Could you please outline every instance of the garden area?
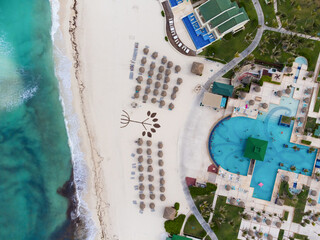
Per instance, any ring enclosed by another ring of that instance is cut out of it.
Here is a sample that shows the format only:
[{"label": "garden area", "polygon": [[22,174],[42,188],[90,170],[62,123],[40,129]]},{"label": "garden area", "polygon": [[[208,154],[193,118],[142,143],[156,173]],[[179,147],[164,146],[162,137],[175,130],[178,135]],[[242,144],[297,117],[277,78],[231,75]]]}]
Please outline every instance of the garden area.
[{"label": "garden area", "polygon": [[167,232],[171,235],[176,235],[180,234],[181,229],[184,221],[186,217],[184,214],[181,214],[173,220],[169,220],[165,221],[164,225],[166,232]]},{"label": "garden area", "polygon": [[227,34],[221,39],[217,41],[206,47],[200,55],[206,56],[210,59],[217,61],[224,62],[229,62],[234,58],[236,54],[241,52],[247,48],[253,40],[256,34],[257,29],[258,25],[258,20],[256,12],[254,7],[252,1],[242,0],[236,0],[239,6],[240,7],[244,7],[247,13],[250,20],[245,26],[245,29],[236,33],[233,36],[232,33]]},{"label": "garden area", "polygon": [[283,27],[289,30],[306,34],[314,36],[317,36],[320,31],[320,1],[308,0],[278,0],[278,13],[280,17]]},{"label": "garden area", "polygon": [[277,28],[278,26],[277,20],[276,19],[276,15],[274,10],[274,6],[272,0],[268,5],[265,0],[259,0],[261,7],[263,11],[265,23],[266,26]]},{"label": "garden area", "polygon": [[183,231],[185,235],[201,239],[205,237],[207,233],[206,232],[202,227],[194,215],[190,215],[189,218],[188,218]]},{"label": "garden area", "polygon": [[316,118],[308,117],[307,118],[304,131],[304,135],[312,134],[312,137],[318,137],[314,135],[314,133],[316,130],[320,125],[316,123],[317,119]]},{"label": "garden area", "polygon": [[319,88],[316,101],[315,103],[314,110],[312,111],[316,112],[319,112],[320,106],[320,88]]},{"label": "garden area", "polygon": [[320,49],[320,42],[312,40],[286,34],[282,34],[277,32],[265,31],[260,42],[258,46],[254,51],[253,54],[256,60],[259,60],[265,62],[290,65],[292,64],[297,56],[304,56],[308,61],[308,71],[314,71]]},{"label": "garden area", "polygon": [[226,203],[227,197],[222,196],[218,196],[215,208],[213,217],[211,222],[210,225],[212,229],[215,233],[217,235],[218,239],[237,239],[242,217],[241,214],[244,210],[244,209],[237,206],[230,205]]},{"label": "garden area", "polygon": [[294,211],[293,222],[297,223],[301,223],[302,219],[304,215],[304,211],[309,191],[309,187],[304,185],[300,193],[296,195],[291,194],[289,190],[289,186],[288,182],[284,181],[282,181],[279,188],[279,197],[284,200],[284,205],[290,206],[294,207]]}]

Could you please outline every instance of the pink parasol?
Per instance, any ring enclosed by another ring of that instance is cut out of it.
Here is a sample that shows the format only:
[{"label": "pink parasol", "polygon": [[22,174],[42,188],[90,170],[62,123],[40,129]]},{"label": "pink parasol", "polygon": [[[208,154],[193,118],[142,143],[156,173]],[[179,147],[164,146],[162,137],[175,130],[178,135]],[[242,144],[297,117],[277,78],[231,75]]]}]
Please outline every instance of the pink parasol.
[{"label": "pink parasol", "polygon": [[264,185],[261,181],[258,185],[261,187]]}]

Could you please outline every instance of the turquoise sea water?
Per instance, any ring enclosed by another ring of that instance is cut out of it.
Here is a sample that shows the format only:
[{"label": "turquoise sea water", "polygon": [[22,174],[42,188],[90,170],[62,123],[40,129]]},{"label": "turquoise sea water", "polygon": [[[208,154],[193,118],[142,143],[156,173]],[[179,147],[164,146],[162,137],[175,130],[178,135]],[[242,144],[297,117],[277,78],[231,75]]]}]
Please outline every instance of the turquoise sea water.
[{"label": "turquoise sea water", "polygon": [[41,239],[60,239],[59,235],[68,224],[66,213],[68,205],[67,199],[57,194],[57,189],[63,185],[69,178],[72,170],[71,157],[59,96],[58,82],[54,74],[54,68],[52,54],[52,45],[50,33],[51,29],[51,13],[49,0],[0,0],[0,154],[0,239],[30,239],[34,240]]},{"label": "turquoise sea water", "polygon": [[[307,153],[308,147],[297,145],[301,151],[296,151],[292,148],[295,144],[290,143],[290,136],[292,131],[292,127],[278,126],[280,115],[295,116],[299,101],[292,98],[282,97],[280,105],[270,104],[268,113],[264,113],[258,116],[256,120],[243,117],[236,117],[223,121],[215,130],[212,137],[209,142],[210,150],[214,157],[215,161],[225,169],[236,174],[247,175],[250,159],[243,157],[247,138],[252,137],[268,141],[268,146],[264,161],[256,161],[256,162],[250,186],[254,188],[253,198],[254,197],[270,201],[272,194],[274,184],[278,169],[290,170],[291,165],[297,166],[295,172],[303,174],[311,175],[313,169],[316,153]],[[304,173],[302,169],[308,169],[309,173]],[[259,187],[259,183],[263,183],[263,187]],[[280,167],[281,162],[284,166]],[[286,143],[288,147],[284,147]]]}]

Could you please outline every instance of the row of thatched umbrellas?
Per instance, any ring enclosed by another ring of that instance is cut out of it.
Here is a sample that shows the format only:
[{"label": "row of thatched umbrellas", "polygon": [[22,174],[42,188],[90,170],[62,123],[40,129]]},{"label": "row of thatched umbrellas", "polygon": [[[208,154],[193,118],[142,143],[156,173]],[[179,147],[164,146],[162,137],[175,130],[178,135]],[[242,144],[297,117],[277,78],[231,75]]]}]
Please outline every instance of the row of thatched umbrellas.
[{"label": "row of thatched umbrellas", "polygon": [[[146,206],[144,202],[142,201],[141,201],[139,206],[141,210],[144,210]],[[160,200],[163,201],[167,200],[166,199],[165,195],[163,194],[160,195]],[[150,203],[149,206],[152,210],[153,209],[155,208],[155,204],[154,203]]]},{"label": "row of thatched umbrellas", "polygon": [[[248,232],[248,235],[252,237],[256,236],[255,235],[255,232],[254,231],[250,229]],[[268,234],[267,239],[268,240],[273,240],[273,236],[270,234]],[[259,235],[258,237],[260,237]]]},{"label": "row of thatched umbrellas", "polygon": [[[162,86],[168,86],[168,84],[171,80],[169,76],[165,76],[164,79],[164,83],[166,83]],[[143,76],[138,76],[136,79],[136,80],[138,83],[142,83],[143,79]],[[183,79],[179,77],[176,82],[177,85],[181,85],[183,83]],[[148,77],[146,83],[147,81],[147,85],[151,85],[153,81],[152,78]],[[163,79],[162,78],[162,74],[157,74],[157,75],[156,79],[159,80]],[[155,86],[156,88],[160,88],[161,87],[161,83],[159,86],[159,84],[157,84],[161,82],[156,81]],[[138,85],[138,86],[142,87],[139,85]],[[140,88],[139,90],[141,90]]]},{"label": "row of thatched umbrellas", "polygon": [[[165,70],[164,66],[160,66],[158,69],[159,73],[157,75],[157,79],[160,80],[162,79],[162,74],[164,71],[165,76],[169,76],[171,74],[171,70],[169,66],[170,61],[167,65],[167,69]],[[147,72],[148,76],[152,77],[154,74],[155,65],[156,64],[152,63],[150,65],[150,70]],[[141,66],[140,68],[139,66],[139,73],[141,74],[145,73],[146,70],[145,67]],[[175,69],[175,73],[179,73],[181,70],[181,69],[180,65],[176,65],[174,69]]]},{"label": "row of thatched umbrellas", "polygon": [[[242,201],[239,202],[239,205],[235,198],[231,198],[230,200],[230,204],[233,205],[237,205],[242,208],[245,208],[245,203]],[[228,191],[231,189],[230,185],[227,185],[226,188]]]},{"label": "row of thatched umbrellas", "polygon": [[[143,174],[140,174],[139,178],[139,182],[143,182],[145,178],[144,178]],[[149,174],[148,179],[151,183],[152,182],[154,181],[154,176],[150,175]],[[164,178],[160,178],[159,183],[160,181],[160,185],[164,185],[165,183],[165,182]]]},{"label": "row of thatched umbrellas", "polygon": [[[136,141],[139,146],[142,146],[144,142],[142,138],[138,138],[138,140]],[[160,140],[158,143],[158,148],[161,149],[163,148],[163,144]],[[152,142],[151,140],[147,140],[146,143],[147,146],[152,146]]]},{"label": "row of thatched umbrellas", "polygon": [[[138,154],[142,154],[143,152],[142,148],[140,146],[139,149],[138,147],[136,151],[137,153]],[[159,158],[160,157],[163,157],[163,151],[161,150],[159,150],[157,154]],[[152,153],[152,152],[151,148],[147,148],[146,153],[148,154],[146,155],[151,155]]]}]

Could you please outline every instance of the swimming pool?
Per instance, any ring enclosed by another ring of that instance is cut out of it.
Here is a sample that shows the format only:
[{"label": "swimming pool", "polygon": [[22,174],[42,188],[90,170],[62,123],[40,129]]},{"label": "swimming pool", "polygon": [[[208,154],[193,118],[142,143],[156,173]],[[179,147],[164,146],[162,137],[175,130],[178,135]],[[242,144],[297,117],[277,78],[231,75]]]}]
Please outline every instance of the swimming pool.
[{"label": "swimming pool", "polygon": [[[230,172],[243,175],[247,175],[250,159],[243,157],[246,141],[248,137],[252,137],[268,141],[268,147],[264,161],[256,161],[256,162],[250,186],[254,188],[253,197],[265,200],[270,201],[273,192],[273,188],[278,169],[289,170],[293,164],[296,168],[295,172],[304,174],[311,175],[315,159],[316,153],[307,153],[308,147],[297,145],[301,150],[296,151],[292,148],[295,144],[290,143],[290,137],[293,125],[290,128],[278,125],[280,115],[295,116],[299,101],[292,98],[282,97],[279,105],[270,104],[268,113],[263,113],[258,116],[256,120],[243,117],[236,117],[223,120],[211,133],[209,140],[209,150],[215,162]],[[303,169],[308,169],[308,173],[303,173]],[[262,188],[257,184],[263,183]],[[284,166],[279,166],[281,162]]]},{"label": "swimming pool", "polygon": [[303,65],[301,64],[308,65],[308,62],[306,58],[301,56],[300,56],[296,58],[295,61],[295,62],[299,64],[299,66]]}]

